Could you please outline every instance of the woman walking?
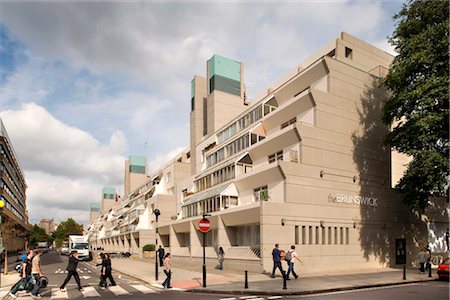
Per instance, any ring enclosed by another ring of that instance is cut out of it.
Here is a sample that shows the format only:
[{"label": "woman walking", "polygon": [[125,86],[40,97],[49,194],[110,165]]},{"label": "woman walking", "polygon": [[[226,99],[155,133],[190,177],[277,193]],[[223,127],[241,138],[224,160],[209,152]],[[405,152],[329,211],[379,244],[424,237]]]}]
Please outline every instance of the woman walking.
[{"label": "woman walking", "polygon": [[223,270],[223,265],[225,253],[222,247],[219,247],[218,254],[218,268],[221,270]]},{"label": "woman walking", "polygon": [[171,262],[170,253],[168,253],[165,255],[164,262],[164,273],[166,274],[166,278],[164,282],[163,283],[164,288],[168,288],[168,289],[172,288],[171,285],[170,281],[171,279]]}]

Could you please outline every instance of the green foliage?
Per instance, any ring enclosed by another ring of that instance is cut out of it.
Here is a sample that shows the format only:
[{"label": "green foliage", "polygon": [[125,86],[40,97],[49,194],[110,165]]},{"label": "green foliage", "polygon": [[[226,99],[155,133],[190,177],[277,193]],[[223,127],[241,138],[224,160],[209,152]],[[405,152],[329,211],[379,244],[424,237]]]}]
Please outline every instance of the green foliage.
[{"label": "green foliage", "polygon": [[76,235],[83,234],[83,226],[77,223],[76,221],[71,218],[70,218],[65,221],[61,222],[59,226],[57,228],[53,233],[52,237],[54,238],[56,245],[56,247],[61,247],[62,243],[67,240],[69,235]]},{"label": "green foliage", "polygon": [[29,235],[29,245],[32,247],[36,247],[39,241],[40,242],[48,242],[49,237],[48,236],[45,231],[46,230],[42,228],[37,225],[34,225]]},{"label": "green foliage", "polygon": [[445,1],[409,1],[394,18],[398,23],[390,41],[399,54],[395,58],[384,84],[391,91],[391,95],[384,107],[383,120],[386,125],[394,125],[392,131],[386,135],[385,142],[397,151],[409,155],[412,159],[403,177],[397,185],[396,190],[404,195],[405,202],[418,209],[423,210],[427,207],[429,197],[433,195],[444,195],[447,191],[449,144],[449,0]]},{"label": "green foliage", "polygon": [[143,246],[143,251],[155,251],[155,245],[153,244],[148,244]]}]

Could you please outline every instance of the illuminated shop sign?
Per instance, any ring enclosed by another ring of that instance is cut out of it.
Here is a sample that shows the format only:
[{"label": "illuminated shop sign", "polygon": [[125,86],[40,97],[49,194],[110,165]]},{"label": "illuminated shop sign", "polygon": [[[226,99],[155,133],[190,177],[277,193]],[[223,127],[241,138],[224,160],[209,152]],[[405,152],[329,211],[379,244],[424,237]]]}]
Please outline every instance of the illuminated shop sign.
[{"label": "illuminated shop sign", "polygon": [[353,196],[345,194],[336,194],[334,197],[331,193],[328,196],[328,202],[338,203],[349,204],[363,205],[375,207],[377,206],[377,198],[361,196]]}]

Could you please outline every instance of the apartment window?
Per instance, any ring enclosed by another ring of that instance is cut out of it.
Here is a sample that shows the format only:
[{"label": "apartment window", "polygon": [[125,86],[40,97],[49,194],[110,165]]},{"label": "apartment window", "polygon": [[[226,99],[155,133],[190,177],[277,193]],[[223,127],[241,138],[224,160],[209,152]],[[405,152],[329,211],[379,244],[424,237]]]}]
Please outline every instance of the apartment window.
[{"label": "apartment window", "polygon": [[254,189],[254,194],[255,202],[263,200],[267,200],[269,199],[268,190],[267,186],[262,186],[264,187],[261,187]]},{"label": "apartment window", "polygon": [[270,164],[271,163],[278,161],[282,161],[283,159],[283,151],[280,151],[276,153],[268,156],[268,160]]},{"label": "apartment window", "polygon": [[166,182],[170,182],[171,180],[171,172],[170,171],[166,173]]},{"label": "apartment window", "polygon": [[194,111],[195,107],[195,99],[193,96],[191,99],[191,111]]},{"label": "apartment window", "polygon": [[351,59],[352,59],[352,49],[347,47],[345,47],[345,57]]}]

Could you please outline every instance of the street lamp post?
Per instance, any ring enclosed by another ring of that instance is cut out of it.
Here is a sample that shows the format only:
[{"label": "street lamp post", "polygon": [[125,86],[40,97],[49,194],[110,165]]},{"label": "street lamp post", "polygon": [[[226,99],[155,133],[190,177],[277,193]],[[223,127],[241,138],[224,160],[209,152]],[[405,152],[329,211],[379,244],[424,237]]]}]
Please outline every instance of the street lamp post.
[{"label": "street lamp post", "polygon": [[158,256],[156,252],[158,244],[158,232],[159,234],[158,227],[158,218],[160,214],[160,213],[159,209],[155,208],[153,212],[154,212],[156,220],[155,235],[156,240],[155,245],[155,281],[158,281]]},{"label": "street lamp post", "polygon": [[[203,232],[203,263],[202,270],[203,288],[206,288],[206,250],[205,252],[206,244],[206,235],[210,228],[210,227],[207,226],[207,229],[200,230]],[[203,220],[207,221],[207,222],[209,226],[209,220],[208,222],[206,218],[208,216],[212,216],[209,214],[203,214],[202,217],[203,217],[202,222]]]}]

